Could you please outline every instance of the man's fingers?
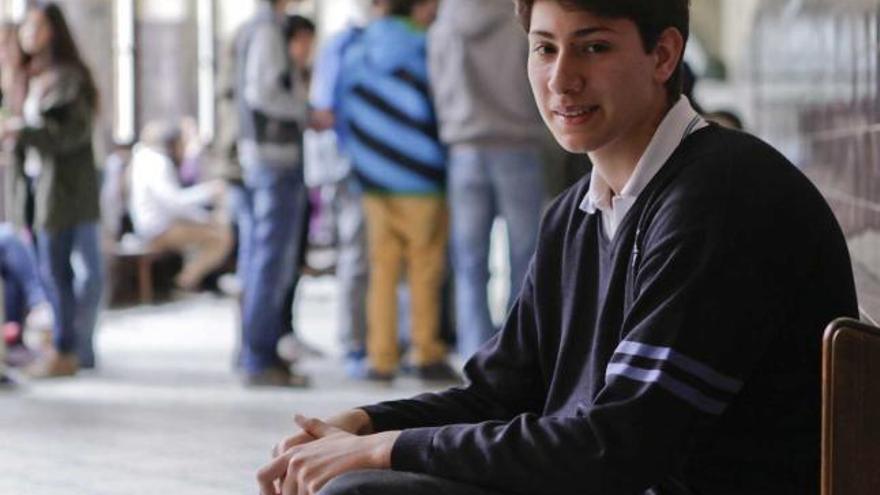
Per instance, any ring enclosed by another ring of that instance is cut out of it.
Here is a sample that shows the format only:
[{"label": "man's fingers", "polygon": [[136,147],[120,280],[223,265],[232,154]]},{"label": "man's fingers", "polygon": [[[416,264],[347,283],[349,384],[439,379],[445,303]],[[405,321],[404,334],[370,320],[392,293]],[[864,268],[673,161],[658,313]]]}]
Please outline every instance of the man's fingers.
[{"label": "man's fingers", "polygon": [[311,491],[306,493],[310,495],[317,495],[320,491],[329,481],[333,477],[327,477],[326,475],[322,475],[321,477],[311,482],[309,487]]},{"label": "man's fingers", "polygon": [[308,495],[309,491],[307,481],[304,473],[299,473],[300,475],[298,481],[298,489],[296,495]]},{"label": "man's fingers", "polygon": [[288,462],[286,469],[286,477],[281,484],[281,495],[298,495],[297,473],[292,463]]},{"label": "man's fingers", "polygon": [[294,419],[298,426],[303,429],[304,432],[316,438],[321,438],[331,433],[339,431],[340,430],[316,418],[308,418],[301,415],[297,414]]},{"label": "man's fingers", "polygon": [[274,484],[275,480],[279,479],[285,474],[288,467],[288,462],[289,456],[279,456],[271,461],[270,463],[259,470],[257,474],[257,479],[260,489],[260,495],[277,495],[277,491]]},{"label": "man's fingers", "polygon": [[288,450],[293,447],[307,443],[316,439],[314,437],[306,432],[302,432],[285,439],[281,442],[275,445],[273,448],[272,454],[273,458],[281,455]]}]

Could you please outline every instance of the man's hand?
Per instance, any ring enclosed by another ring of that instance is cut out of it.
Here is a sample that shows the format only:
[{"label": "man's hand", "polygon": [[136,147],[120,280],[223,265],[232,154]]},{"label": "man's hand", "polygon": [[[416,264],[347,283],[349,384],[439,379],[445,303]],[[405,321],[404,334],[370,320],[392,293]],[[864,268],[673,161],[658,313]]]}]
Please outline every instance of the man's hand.
[{"label": "man's hand", "polygon": [[322,131],[330,129],[335,125],[335,117],[332,111],[326,110],[315,110],[311,113],[310,118],[309,127],[317,131]]},{"label": "man's hand", "polygon": [[334,478],[346,472],[364,469],[389,469],[391,465],[391,450],[400,432],[386,432],[363,436],[358,435],[314,418],[307,418],[297,415],[296,421],[303,431],[300,437],[306,439],[284,451],[259,471],[257,476],[262,495],[316,495],[325,484]]},{"label": "man's hand", "polygon": [[[364,435],[372,433],[372,424],[370,419],[366,412],[360,409],[353,409],[323,421],[325,424],[355,435]],[[299,433],[286,438],[273,447],[272,456],[274,458],[279,456],[293,447],[310,442],[317,439],[303,429]]]}]

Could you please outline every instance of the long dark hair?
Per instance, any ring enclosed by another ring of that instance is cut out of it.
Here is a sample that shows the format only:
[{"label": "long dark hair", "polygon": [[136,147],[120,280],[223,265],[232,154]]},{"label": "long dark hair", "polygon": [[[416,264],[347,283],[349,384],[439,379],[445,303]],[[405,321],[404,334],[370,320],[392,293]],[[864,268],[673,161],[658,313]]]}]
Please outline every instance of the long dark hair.
[{"label": "long dark hair", "polygon": [[91,108],[97,113],[99,106],[99,97],[97,87],[91,72],[83,60],[74,40],[64,15],[59,5],[54,2],[40,2],[32,2],[29,8],[43,13],[52,31],[52,36],[49,49],[50,49],[53,64],[69,66],[75,68],[81,75],[83,84],[82,89]]}]

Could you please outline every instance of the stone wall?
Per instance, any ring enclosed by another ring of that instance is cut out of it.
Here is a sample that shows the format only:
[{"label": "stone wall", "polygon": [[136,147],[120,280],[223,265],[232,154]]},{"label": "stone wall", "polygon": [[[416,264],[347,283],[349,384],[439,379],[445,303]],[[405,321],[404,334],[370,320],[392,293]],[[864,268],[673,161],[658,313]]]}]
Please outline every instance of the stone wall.
[{"label": "stone wall", "polygon": [[751,38],[750,77],[747,83],[751,88],[754,131],[777,146],[815,182],[832,206],[846,234],[853,259],[862,310],[872,320],[880,319],[880,90],[880,47],[880,5],[870,0],[768,1],[759,8]]},{"label": "stone wall", "polygon": [[[195,0],[177,1],[183,7],[166,15],[153,15],[146,9],[142,9],[136,21],[136,79],[138,83],[136,117],[138,130],[152,120],[177,120],[185,116],[198,116],[198,66],[197,29]],[[166,0],[153,0],[159,3]]]},{"label": "stone wall", "polygon": [[76,42],[86,63],[91,70],[99,91],[100,99],[100,111],[96,134],[96,145],[99,156],[104,154],[112,142],[113,109],[115,102],[113,62],[113,2],[106,0],[59,0],[59,4],[62,8]]}]

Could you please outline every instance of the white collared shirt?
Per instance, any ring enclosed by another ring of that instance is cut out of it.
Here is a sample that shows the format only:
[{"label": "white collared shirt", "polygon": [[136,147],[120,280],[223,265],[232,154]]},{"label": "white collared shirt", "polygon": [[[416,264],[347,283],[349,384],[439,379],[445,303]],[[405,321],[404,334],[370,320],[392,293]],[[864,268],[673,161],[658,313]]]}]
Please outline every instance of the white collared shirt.
[{"label": "white collared shirt", "polygon": [[598,172],[595,162],[591,176],[590,187],[579,208],[589,214],[595,214],[597,210],[601,212],[604,230],[609,239],[613,239],[619,225],[640,194],[659,171],[686,137],[693,132],[709,125],[693,108],[686,96],[682,96],[679,100],[669,111],[661,122],[630,177],[620,194],[615,196],[611,188]]}]

